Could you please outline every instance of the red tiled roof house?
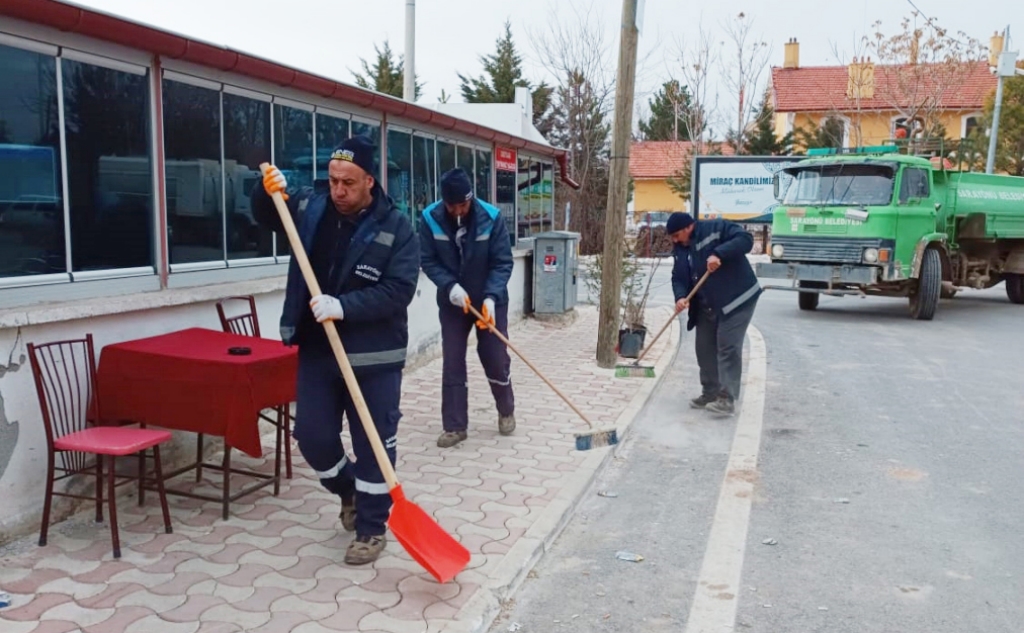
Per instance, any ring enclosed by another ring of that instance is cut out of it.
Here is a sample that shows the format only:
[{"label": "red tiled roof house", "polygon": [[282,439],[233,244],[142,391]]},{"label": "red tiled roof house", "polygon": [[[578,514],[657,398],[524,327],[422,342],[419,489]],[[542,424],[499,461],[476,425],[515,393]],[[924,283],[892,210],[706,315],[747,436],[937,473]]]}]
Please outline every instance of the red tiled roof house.
[{"label": "red tiled roof house", "polygon": [[[693,161],[693,144],[688,141],[645,141],[632,143],[630,151],[629,172],[634,184],[633,210],[635,222],[643,221],[645,212],[653,212],[688,211],[688,204],[678,193],[672,190],[669,180],[679,177],[685,164]],[[732,148],[724,144],[719,149],[723,154],[732,155]]]},{"label": "red tiled roof house", "polygon": [[982,60],[957,68],[955,75],[935,65],[877,66],[869,60],[855,60],[846,66],[800,67],[799,62],[799,43],[793,39],[785,44],[784,66],[772,68],[771,85],[776,131],[780,137],[799,128],[814,130],[830,119],[841,125],[843,146],[876,145],[896,137],[898,125],[904,124],[907,114],[916,110],[918,115],[931,115],[945,127],[947,138],[965,138],[980,120],[985,100],[995,90],[997,79],[990,71],[988,63]]}]

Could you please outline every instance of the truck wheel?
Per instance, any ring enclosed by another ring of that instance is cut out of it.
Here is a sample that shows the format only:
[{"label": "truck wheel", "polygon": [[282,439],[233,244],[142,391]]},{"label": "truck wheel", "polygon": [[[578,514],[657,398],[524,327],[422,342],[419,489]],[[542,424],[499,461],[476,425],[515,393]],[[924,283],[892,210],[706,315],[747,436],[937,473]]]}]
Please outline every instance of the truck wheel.
[{"label": "truck wheel", "polygon": [[913,318],[919,320],[932,320],[940,299],[942,282],[941,258],[937,249],[927,249],[924,254],[917,287],[910,295],[910,311]]},{"label": "truck wheel", "polygon": [[816,293],[798,292],[798,303],[800,310],[813,311],[818,307],[820,295]]},{"label": "truck wheel", "polygon": [[1005,283],[1007,295],[1011,303],[1018,304],[1024,304],[1024,275],[1009,274],[1005,276]]}]

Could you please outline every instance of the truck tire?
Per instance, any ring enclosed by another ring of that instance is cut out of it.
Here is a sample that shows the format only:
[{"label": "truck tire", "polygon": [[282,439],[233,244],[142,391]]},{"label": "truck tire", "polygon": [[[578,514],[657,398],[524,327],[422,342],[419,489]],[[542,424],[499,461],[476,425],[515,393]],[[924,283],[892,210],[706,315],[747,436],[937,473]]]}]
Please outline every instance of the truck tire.
[{"label": "truck tire", "polygon": [[[798,304],[800,310],[813,311],[818,307],[820,295],[816,293],[798,292]],[[801,285],[803,287],[802,282]]]},{"label": "truck tire", "polygon": [[909,299],[911,316],[917,320],[932,320],[940,299],[942,282],[942,270],[940,254],[938,250],[932,248],[925,250],[916,290],[912,292]]},{"label": "truck tire", "polygon": [[1006,293],[1011,303],[1018,304],[1024,304],[1024,275],[1010,274],[1006,274],[1005,279]]}]

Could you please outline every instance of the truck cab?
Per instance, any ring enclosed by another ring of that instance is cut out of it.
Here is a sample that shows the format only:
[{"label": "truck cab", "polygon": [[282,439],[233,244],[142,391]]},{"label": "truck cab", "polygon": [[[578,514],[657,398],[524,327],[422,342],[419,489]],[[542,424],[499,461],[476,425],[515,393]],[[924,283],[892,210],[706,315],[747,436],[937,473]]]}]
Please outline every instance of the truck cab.
[{"label": "truck cab", "polygon": [[[1012,204],[1013,199],[1024,194],[1024,178],[953,171],[949,160],[904,154],[893,145],[844,151],[832,149],[810,150],[807,158],[785,169],[775,177],[776,198],[780,201],[772,220],[771,262],[757,265],[758,277],[788,280],[791,284],[765,287],[798,291],[800,309],[815,310],[820,295],[870,295],[908,298],[913,319],[931,320],[941,297],[951,298],[960,286],[983,288],[1005,280],[1011,301],[1024,294],[1024,203]],[[968,200],[988,200],[987,205],[965,201],[967,191],[974,192]]]}]

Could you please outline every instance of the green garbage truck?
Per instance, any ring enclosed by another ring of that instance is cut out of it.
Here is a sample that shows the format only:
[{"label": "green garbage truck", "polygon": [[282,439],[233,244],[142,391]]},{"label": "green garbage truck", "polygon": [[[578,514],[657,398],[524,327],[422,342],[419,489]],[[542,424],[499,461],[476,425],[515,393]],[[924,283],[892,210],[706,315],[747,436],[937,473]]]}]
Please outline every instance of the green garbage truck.
[{"label": "green garbage truck", "polygon": [[796,291],[800,310],[816,310],[820,295],[869,295],[908,299],[911,318],[932,320],[941,298],[952,298],[961,288],[986,289],[1003,282],[1010,302],[1024,305],[1024,177],[979,173],[961,170],[942,152],[928,158],[894,144],[862,148],[809,150],[808,156],[774,175],[775,196],[781,204],[773,211],[770,262],[756,265],[760,278],[788,280],[785,284],[764,287]]}]

